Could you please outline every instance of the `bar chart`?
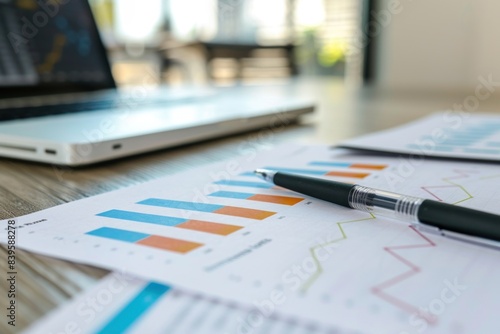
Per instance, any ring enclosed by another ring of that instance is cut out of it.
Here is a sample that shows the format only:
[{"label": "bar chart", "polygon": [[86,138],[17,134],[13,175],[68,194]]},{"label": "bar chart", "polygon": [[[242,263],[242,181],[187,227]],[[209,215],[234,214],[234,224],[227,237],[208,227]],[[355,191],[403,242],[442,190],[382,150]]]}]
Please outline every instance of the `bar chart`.
[{"label": "bar chart", "polygon": [[342,171],[338,171],[332,170],[333,171],[317,170],[300,169],[286,168],[282,168],[269,166],[264,169],[274,170],[288,173],[301,174],[305,174],[318,176],[322,176],[341,177],[348,178],[363,179],[369,176],[371,174],[368,172]]},{"label": "bar chart", "polygon": [[152,198],[141,201],[137,203],[140,204],[159,207],[179,209],[191,211],[198,211],[218,214],[239,217],[258,220],[263,220],[277,213],[275,212],[252,209],[241,207],[219,205],[215,204],[199,203],[183,201]]},{"label": "bar chart", "polygon": [[[201,220],[195,220],[176,217],[124,210],[114,209],[96,214],[96,216],[110,218],[120,220],[178,228],[223,236],[229,235],[243,228],[243,226],[213,222]],[[109,227],[103,227],[98,229],[87,232],[86,234],[99,237],[131,243],[184,254],[203,246],[203,244],[195,242],[154,235],[150,235],[139,232]],[[135,203],[140,205],[202,212],[210,213],[243,218],[254,220],[263,220],[276,214],[275,212],[232,206],[172,200],[156,198],[150,198]],[[279,200],[283,202],[291,203],[294,199],[290,197],[280,196],[261,196],[249,194],[249,197],[256,196],[256,198],[270,202]]]},{"label": "bar chart", "polygon": [[136,244],[179,253],[187,253],[204,245],[196,242],[193,242],[177,239],[157,235],[153,235],[137,232],[107,227],[103,227],[88,232],[85,234],[100,237],[115,240]]},{"label": "bar chart", "polygon": [[[125,277],[117,274],[110,274],[98,282],[93,288],[89,289],[30,328],[25,334],[52,333],[70,333],[64,329],[67,324],[72,324],[79,330],[74,333],[112,334],[116,333],[179,334],[194,333],[198,334],[209,333],[236,333],[235,328],[242,329],[237,332],[244,332],[245,326],[241,324],[241,319],[249,316],[252,312],[240,306],[229,305],[225,301],[185,292],[172,286],[134,278]],[[289,334],[292,327],[294,334],[329,334],[336,332],[335,327],[316,325],[312,332],[309,323],[303,321],[289,326],[287,317],[276,316],[264,320],[253,333],[258,334],[272,333],[277,334]],[[128,298],[110,298],[109,303],[103,304],[100,312],[96,312],[92,322],[81,316],[83,305],[87,305],[89,301],[101,300],[102,291],[106,291],[115,286],[120,286],[119,292],[120,296],[124,295]],[[121,288],[121,280],[127,279],[127,284]]]},{"label": "bar chart", "polygon": [[228,235],[241,229],[242,227],[240,226],[196,220],[190,220],[181,218],[159,215],[149,214],[129,211],[121,210],[112,210],[96,214],[98,216],[130,221],[174,227],[192,230],[221,235]]},{"label": "bar chart", "polygon": [[342,168],[355,169],[381,170],[383,170],[388,167],[387,165],[383,164],[374,164],[362,163],[342,162],[320,161],[314,161],[309,163],[309,165],[314,166],[338,167]]},{"label": "bar chart", "polygon": [[[247,171],[230,180],[217,180],[211,183],[218,186],[222,189],[211,193],[206,196],[216,202],[220,199],[232,200],[242,204],[242,206],[225,205],[216,203],[195,202],[161,198],[147,198],[134,203],[143,209],[137,211],[116,209],[99,212],[96,216],[120,221],[138,223],[134,229],[141,230],[141,224],[154,225],[169,228],[188,230],[196,232],[225,237],[241,230],[245,227],[234,223],[226,223],[202,219],[188,219],[182,217],[182,212],[205,213],[247,219],[251,221],[262,221],[276,215],[278,211],[271,211],[245,207],[244,202],[257,202],[285,207],[292,207],[304,201],[304,197],[281,194],[284,190],[268,182],[258,181],[253,172]],[[295,168],[271,166],[263,167],[268,169],[291,173],[347,179],[363,179],[388,167],[384,164],[330,161],[310,161],[305,164],[306,168]],[[142,245],[182,254],[188,253],[202,246],[202,243],[148,234],[131,230],[120,229],[107,226],[86,233],[89,235]],[[177,210],[177,215],[170,215],[146,212],[148,207],[171,209]],[[232,187],[253,189],[251,191],[234,191]]]},{"label": "bar chart", "polygon": [[[236,180],[222,180],[214,182],[214,184],[228,186],[246,187],[257,188],[266,189],[270,189],[274,187],[272,184],[261,182],[244,181]],[[250,172],[246,173],[245,173],[248,177]],[[254,176],[252,172],[251,174],[252,178]]]},{"label": "bar chart", "polygon": [[456,159],[464,159],[479,160],[488,162],[500,160],[500,118],[494,113],[475,113],[471,114],[448,110],[436,113],[416,121],[390,129],[347,140],[339,144],[341,148],[375,152],[379,152],[431,156],[448,157]]},{"label": "bar chart", "polygon": [[[347,162],[312,161],[307,165],[315,167],[331,167],[336,169],[330,170],[303,169],[270,166],[262,167],[266,169],[289,173],[310,175],[317,176],[323,176],[341,178],[363,179],[371,175],[373,171],[380,171],[385,169],[388,165],[378,164],[357,163]],[[358,171],[360,170],[370,170],[368,171]]]},{"label": "bar chart", "polygon": [[272,203],[285,205],[292,206],[304,200],[304,198],[285,196],[273,195],[259,194],[255,194],[243,192],[225,191],[219,191],[211,194],[208,196],[227,198],[239,199]]},{"label": "bar chart", "polygon": [[[462,152],[474,154],[483,154],[500,155],[500,123],[493,121],[476,121],[474,123],[456,130],[450,130],[446,131],[443,137],[444,139],[433,146],[433,149],[438,152]],[[419,137],[422,142],[435,140],[432,135],[423,135]],[[411,149],[422,149],[421,144],[417,143],[411,143],[406,146]]]},{"label": "bar chart", "polygon": [[140,318],[152,308],[173,289],[168,286],[152,282],[148,282],[142,290],[138,290],[136,295],[121,309],[98,330],[95,334],[118,333],[122,333],[130,329],[134,323],[138,322]]}]

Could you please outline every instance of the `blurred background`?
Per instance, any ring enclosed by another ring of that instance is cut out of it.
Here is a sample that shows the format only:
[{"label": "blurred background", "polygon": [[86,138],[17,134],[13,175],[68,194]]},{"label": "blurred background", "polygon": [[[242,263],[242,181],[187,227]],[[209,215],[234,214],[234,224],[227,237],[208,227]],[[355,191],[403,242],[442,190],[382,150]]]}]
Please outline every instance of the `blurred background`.
[{"label": "blurred background", "polygon": [[491,75],[500,79],[500,41],[497,37],[500,23],[496,16],[500,9],[500,1],[490,0],[253,0],[90,0],[112,61],[114,73],[118,82],[123,85],[136,84],[146,70],[156,74],[158,81],[172,85],[187,83],[208,83],[217,85],[250,84],[267,80],[281,80],[293,76],[325,76],[341,78],[349,85],[359,85],[366,81],[391,90],[433,91],[466,90],[477,85],[478,77]]},{"label": "blurred background", "polygon": [[138,0],[90,0],[91,4],[105,43],[109,51],[116,80],[121,85],[138,84],[146,71],[157,74],[158,81],[169,85],[210,83],[216,85],[251,84],[272,80],[283,80],[295,75],[322,76],[334,76],[356,82],[361,81],[363,66],[363,52],[347,53],[349,43],[360,30],[369,3],[362,0]]}]

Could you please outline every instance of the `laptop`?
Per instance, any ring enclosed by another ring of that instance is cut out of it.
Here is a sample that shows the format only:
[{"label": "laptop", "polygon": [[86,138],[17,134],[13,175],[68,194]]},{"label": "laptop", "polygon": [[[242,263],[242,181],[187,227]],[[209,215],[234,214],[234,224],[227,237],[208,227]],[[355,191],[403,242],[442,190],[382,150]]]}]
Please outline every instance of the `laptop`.
[{"label": "laptop", "polygon": [[40,1],[0,0],[0,156],[68,166],[80,166],[155,150],[266,127],[281,127],[294,121],[301,115],[313,111],[314,105],[311,101],[289,94],[286,87],[247,88],[241,87],[219,90],[198,88],[186,89],[149,89],[146,84],[123,91],[116,87],[106,53],[88,3],[84,0],[64,1]]}]

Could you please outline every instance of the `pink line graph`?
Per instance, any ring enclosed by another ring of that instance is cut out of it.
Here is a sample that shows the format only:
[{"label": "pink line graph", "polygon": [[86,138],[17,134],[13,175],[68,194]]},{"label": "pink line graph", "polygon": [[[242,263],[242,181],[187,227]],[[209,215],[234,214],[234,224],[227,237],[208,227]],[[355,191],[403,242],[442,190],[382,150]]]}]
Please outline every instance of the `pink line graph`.
[{"label": "pink line graph", "polygon": [[407,266],[410,269],[394,277],[371,288],[372,293],[380,298],[410,314],[417,314],[424,319],[430,324],[436,323],[437,319],[433,314],[423,312],[417,307],[385,291],[390,288],[403,282],[413,276],[418,274],[421,270],[421,268],[397,252],[400,250],[436,247],[435,243],[425,236],[414,227],[410,226],[413,231],[425,241],[425,243],[418,244],[384,247],[384,250],[387,252],[397,260]]},{"label": "pink line graph", "polygon": [[443,201],[444,200],[437,195],[437,194],[432,191],[432,189],[437,188],[459,188],[460,190],[460,187],[455,185],[444,185],[440,186],[422,186],[421,189],[425,191],[431,195],[433,197],[439,201]]},{"label": "pink line graph", "polygon": [[478,171],[470,170],[460,170],[456,169],[458,170],[452,170],[458,175],[450,177],[443,179],[446,180],[451,180],[464,178],[468,178],[471,174],[475,174],[479,173]]},{"label": "pink line graph", "polygon": [[453,181],[466,178],[468,178],[473,174],[477,174],[479,171],[465,170],[458,170],[452,170],[457,175],[441,179],[448,184],[442,185],[422,186],[421,189],[426,192],[439,201],[444,201],[444,199],[439,196],[434,189],[453,188],[463,191],[464,195],[463,199],[456,202],[459,203],[467,200],[472,198],[472,196],[463,186]]},{"label": "pink line graph", "polygon": [[[389,294],[386,290],[396,285],[400,284],[411,277],[417,275],[422,269],[401,255],[398,251],[402,250],[422,248],[436,247],[436,244],[420,232],[414,226],[409,227],[421,238],[426,242],[419,244],[384,247],[384,250],[397,260],[407,266],[408,270],[388,280],[373,287],[371,290],[375,295],[408,313],[418,315],[430,324],[435,324],[437,321],[437,317],[430,313],[426,313],[422,311],[417,307],[393,295]],[[455,188],[460,189],[464,192],[465,198],[456,203],[459,203],[470,199],[474,197],[460,184],[454,181],[468,178],[480,172],[472,170],[457,170],[452,171],[456,174],[442,179],[445,184],[428,186],[422,186],[421,188],[439,201],[444,201],[433,190],[443,188]]]}]

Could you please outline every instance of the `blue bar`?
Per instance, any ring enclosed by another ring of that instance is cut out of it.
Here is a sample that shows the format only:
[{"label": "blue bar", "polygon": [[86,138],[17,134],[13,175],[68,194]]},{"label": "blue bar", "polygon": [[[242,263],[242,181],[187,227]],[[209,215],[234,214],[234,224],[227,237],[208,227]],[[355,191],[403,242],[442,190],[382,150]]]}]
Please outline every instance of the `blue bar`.
[{"label": "blue bar", "polygon": [[255,194],[239,192],[223,191],[219,191],[211,194],[208,195],[211,196],[227,198],[242,199],[247,199]]},{"label": "blue bar", "polygon": [[455,147],[447,146],[435,146],[434,149],[435,151],[446,152],[451,152],[455,150],[456,149]]},{"label": "blue bar", "polygon": [[472,136],[476,138],[483,138],[490,135],[495,132],[496,132],[495,129],[489,129],[485,128],[483,129],[478,129],[461,132],[456,133],[457,135],[457,137],[468,136]]},{"label": "blue bar", "polygon": [[[435,150],[433,151],[447,152],[451,152],[455,150],[456,148],[457,147],[449,146],[444,146],[436,145],[430,149],[430,151]],[[424,145],[425,146],[421,146],[414,144],[408,144],[407,146],[408,148],[420,150],[425,151],[429,151],[429,149]]]},{"label": "blue bar", "polygon": [[254,177],[257,175],[253,172],[245,172],[238,174],[241,176],[247,176]]},{"label": "blue bar", "polygon": [[328,173],[328,171],[319,171],[303,169],[284,168],[274,167],[264,167],[264,169],[267,169],[275,171],[290,173],[304,174],[319,175],[324,175]]},{"label": "blue bar", "polygon": [[472,139],[480,139],[484,137],[485,136],[484,133],[466,132],[462,133],[454,134],[451,136],[450,135],[448,139],[467,139],[465,138]]},{"label": "blue bar", "polygon": [[224,207],[223,205],[208,204],[204,203],[200,203],[181,201],[161,199],[151,198],[152,199],[147,199],[139,202],[136,204],[140,204],[153,206],[171,208],[189,210],[196,211],[209,212],[213,212]]},{"label": "blue bar", "polygon": [[468,153],[488,154],[500,154],[500,150],[491,149],[479,148],[464,148],[464,151]]},{"label": "blue bar", "polygon": [[128,242],[137,242],[151,235],[137,232],[105,227],[101,228],[88,232],[85,234],[101,237]]},{"label": "blue bar", "polygon": [[468,146],[472,145],[477,141],[458,141],[460,142],[454,141],[446,141],[442,143],[442,145],[449,146],[459,146],[463,147],[464,146]]},{"label": "blue bar", "polygon": [[309,165],[318,166],[323,166],[336,167],[347,168],[353,163],[335,162],[328,162],[316,161],[312,161],[314,162],[310,162]]},{"label": "blue bar", "polygon": [[485,146],[494,147],[500,148],[500,142],[489,142],[485,144],[487,145]]},{"label": "blue bar", "polygon": [[231,186],[251,187],[256,188],[260,188],[269,189],[273,187],[273,185],[269,183],[257,182],[240,181],[230,180],[223,180],[215,182],[214,181],[215,184]]},{"label": "blue bar", "polygon": [[185,219],[159,215],[141,213],[128,211],[118,210],[110,210],[96,215],[99,216],[118,219],[146,223],[161,225],[166,226],[175,226],[182,223],[188,221]]},{"label": "blue bar", "polygon": [[124,333],[145,313],[168,292],[172,288],[161,284],[151,282],[141,291],[105,325],[100,330],[95,333],[98,334],[105,334]]},{"label": "blue bar", "polygon": [[476,125],[476,127],[471,129],[473,129],[479,131],[484,130],[482,129],[487,129],[496,130],[500,127],[500,123],[483,123],[485,124]]}]

